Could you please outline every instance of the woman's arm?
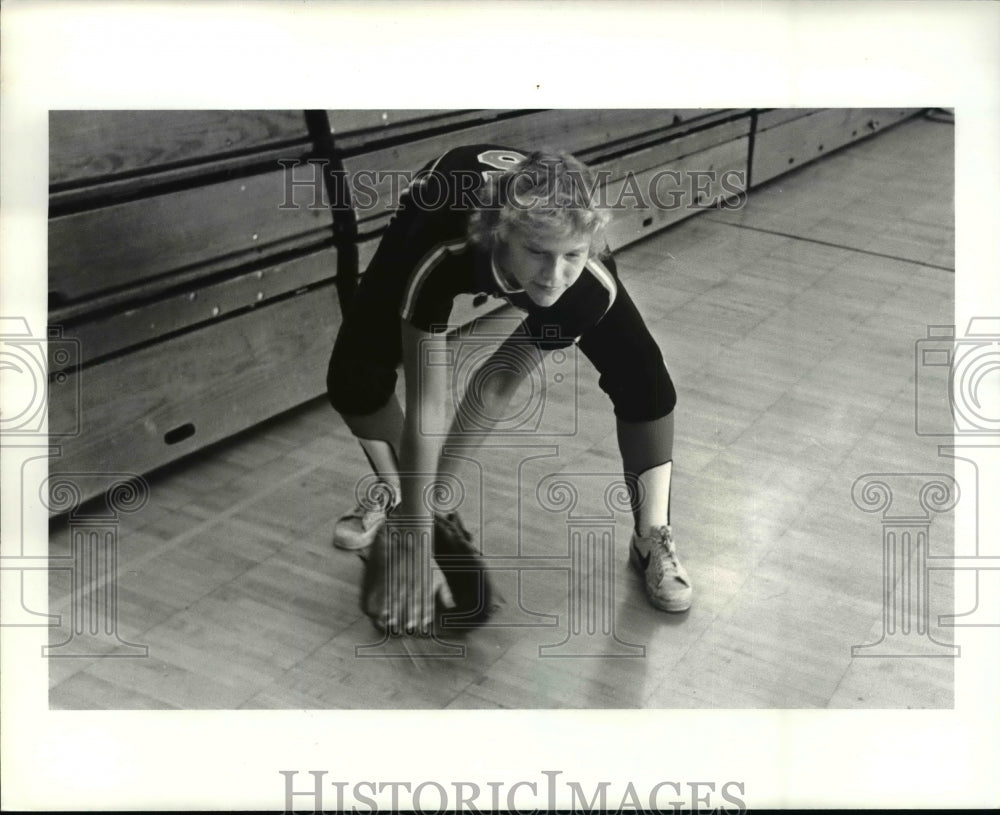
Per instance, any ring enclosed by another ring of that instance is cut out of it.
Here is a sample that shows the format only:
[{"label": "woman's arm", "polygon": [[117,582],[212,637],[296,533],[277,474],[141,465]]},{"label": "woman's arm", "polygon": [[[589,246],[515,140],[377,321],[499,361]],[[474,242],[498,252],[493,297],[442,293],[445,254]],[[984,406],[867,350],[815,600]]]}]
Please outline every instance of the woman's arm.
[{"label": "woman's arm", "polygon": [[446,421],[446,401],[448,378],[448,366],[444,364],[447,352],[445,335],[424,332],[403,321],[402,328],[403,357],[406,397],[405,419],[400,454],[400,466],[402,482],[402,503],[397,511],[397,515],[412,518],[428,518],[432,516],[431,508],[425,500],[437,479],[439,454]]},{"label": "woman's arm", "polygon": [[413,632],[429,633],[432,627],[435,607],[435,595],[440,592],[445,607],[454,604],[445,581],[433,558],[433,511],[427,500],[437,480],[437,468],[442,432],[445,426],[445,401],[448,367],[443,364],[446,351],[445,336],[423,332],[403,320],[401,331],[406,395],[406,407],[400,454],[401,503],[388,518],[384,550],[373,553],[372,560],[386,577],[383,599],[373,604],[385,610],[380,615],[390,633]]},{"label": "woman's arm", "polygon": [[[402,328],[404,372],[406,384],[406,414],[400,452],[401,504],[389,517],[386,555],[393,564],[387,572],[392,578],[387,590],[386,622],[391,631],[429,629],[433,619],[435,593],[441,591],[445,605],[453,605],[446,583],[433,560],[429,545],[432,532],[432,507],[426,498],[440,479],[462,476],[455,470],[461,462],[453,457],[439,459],[446,423],[449,373],[447,340],[444,335],[425,333],[404,322]],[[447,440],[461,443],[464,448],[480,443],[490,429],[503,419],[507,405],[533,367],[541,364],[542,355],[538,348],[515,332],[473,374],[466,391],[477,394],[475,400],[461,399]],[[471,435],[468,428],[478,428]]]}]

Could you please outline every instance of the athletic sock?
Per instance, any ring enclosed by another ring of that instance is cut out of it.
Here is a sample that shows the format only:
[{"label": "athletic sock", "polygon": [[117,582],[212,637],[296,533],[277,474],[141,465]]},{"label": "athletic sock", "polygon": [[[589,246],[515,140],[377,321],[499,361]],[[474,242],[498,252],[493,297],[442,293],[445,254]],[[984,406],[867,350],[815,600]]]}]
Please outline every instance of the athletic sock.
[{"label": "athletic sock", "polygon": [[658,419],[644,422],[626,422],[621,419],[617,420],[617,433],[625,477],[631,497],[635,527],[638,535],[655,527],[670,523],[670,491],[673,457],[674,418],[672,413]]},{"label": "athletic sock", "polygon": [[673,461],[669,461],[645,471],[638,476],[639,490],[642,500],[638,507],[636,526],[636,533],[642,537],[648,536],[651,529],[670,524],[670,487]]}]

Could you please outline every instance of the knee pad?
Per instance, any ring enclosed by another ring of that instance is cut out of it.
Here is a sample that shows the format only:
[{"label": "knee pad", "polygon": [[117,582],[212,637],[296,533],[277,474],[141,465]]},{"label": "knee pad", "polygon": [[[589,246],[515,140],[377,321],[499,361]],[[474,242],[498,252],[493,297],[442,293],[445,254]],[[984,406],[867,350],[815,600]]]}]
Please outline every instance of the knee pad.
[{"label": "knee pad", "polygon": [[394,393],[397,379],[396,369],[366,360],[345,358],[334,352],[329,365],[327,376],[327,394],[332,407],[341,414],[360,416],[371,414],[384,406]]}]

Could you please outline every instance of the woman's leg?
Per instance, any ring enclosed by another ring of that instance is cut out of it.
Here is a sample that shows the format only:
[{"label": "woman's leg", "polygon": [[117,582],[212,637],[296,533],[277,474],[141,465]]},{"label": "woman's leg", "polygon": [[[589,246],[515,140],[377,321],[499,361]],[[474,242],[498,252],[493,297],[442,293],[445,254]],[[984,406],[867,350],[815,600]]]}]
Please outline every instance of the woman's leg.
[{"label": "woman's leg", "polygon": [[676,394],[658,346],[624,288],[619,284],[616,301],[600,323],[580,340],[580,347],[596,366],[600,376],[600,385],[612,400],[616,414],[618,439],[624,473],[632,501],[635,529],[630,545],[630,561],[644,576],[647,594],[652,604],[665,611],[680,612],[690,608],[692,595],[691,580],[677,556],[670,523],[670,492],[673,462],[674,411]]},{"label": "woman's leg", "polygon": [[397,503],[401,494],[398,454],[403,425],[403,412],[395,394],[401,355],[399,319],[392,304],[370,279],[362,282],[340,328],[330,360],[327,375],[327,393],[331,404],[357,439],[376,477],[359,480],[358,508],[346,514],[338,521],[334,543],[342,548],[358,549],[367,545],[385,511]]},{"label": "woman's leg", "polygon": [[381,482],[392,488],[391,506],[398,503],[401,493],[401,485],[399,473],[398,453],[403,423],[403,412],[394,393],[385,405],[371,414],[354,416],[345,414],[340,414],[358,441],[373,471]]},{"label": "woman's leg", "polygon": [[617,437],[623,461],[623,468],[632,499],[636,532],[641,536],[647,536],[653,528],[670,525],[670,493],[673,459],[674,413],[661,418],[645,422],[627,422],[617,418]]},{"label": "woman's leg", "polygon": [[640,535],[647,534],[649,529],[669,524],[670,488],[673,456],[675,389],[663,361],[659,347],[620,280],[615,302],[603,319],[580,340],[579,347],[595,366],[600,375],[599,384],[612,400],[617,424],[617,433],[624,474],[630,491],[636,529]]}]

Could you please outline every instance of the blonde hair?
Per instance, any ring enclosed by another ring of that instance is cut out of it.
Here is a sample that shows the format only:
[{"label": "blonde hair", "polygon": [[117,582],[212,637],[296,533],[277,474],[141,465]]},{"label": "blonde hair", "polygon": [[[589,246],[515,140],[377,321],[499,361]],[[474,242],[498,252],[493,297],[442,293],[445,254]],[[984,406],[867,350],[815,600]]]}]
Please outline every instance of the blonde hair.
[{"label": "blonde hair", "polygon": [[480,193],[480,206],[470,215],[469,236],[472,241],[490,249],[499,238],[505,238],[515,229],[529,235],[560,233],[590,235],[592,248],[599,251],[604,245],[604,229],[610,219],[610,212],[596,204],[596,175],[589,167],[568,152],[535,151],[508,171],[489,175],[486,188]]}]

